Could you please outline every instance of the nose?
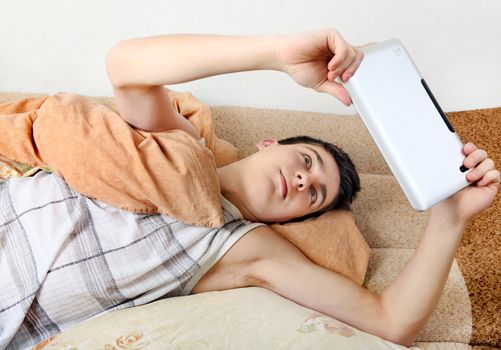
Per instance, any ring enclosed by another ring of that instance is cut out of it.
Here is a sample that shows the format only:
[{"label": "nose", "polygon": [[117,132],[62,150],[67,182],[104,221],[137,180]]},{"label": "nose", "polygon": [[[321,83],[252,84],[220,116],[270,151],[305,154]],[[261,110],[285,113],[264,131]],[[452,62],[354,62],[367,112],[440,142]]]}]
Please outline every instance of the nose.
[{"label": "nose", "polygon": [[311,183],[311,178],[308,173],[303,172],[299,171],[295,173],[296,182],[296,186],[298,191],[302,191],[309,188]]}]

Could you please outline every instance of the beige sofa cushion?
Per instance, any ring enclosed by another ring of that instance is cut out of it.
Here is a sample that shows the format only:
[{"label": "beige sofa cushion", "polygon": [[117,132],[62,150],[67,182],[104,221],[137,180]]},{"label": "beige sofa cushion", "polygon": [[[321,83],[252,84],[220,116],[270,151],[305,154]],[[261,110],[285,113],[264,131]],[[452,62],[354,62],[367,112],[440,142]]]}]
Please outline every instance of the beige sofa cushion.
[{"label": "beige sofa cushion", "polygon": [[406,349],[400,346],[356,329],[332,318],[318,313],[292,302],[264,289],[258,288],[243,288],[222,292],[214,292],[167,299],[143,306],[111,313],[82,323],[75,327],[46,341],[44,349],[152,349],[258,349],[344,349],[349,350],[364,349]]},{"label": "beige sofa cushion", "polygon": [[418,212],[411,207],[394,176],[386,175],[361,174],[361,191],[353,202],[352,209],[355,215],[357,224],[371,248],[416,248],[429,220],[430,211]]}]

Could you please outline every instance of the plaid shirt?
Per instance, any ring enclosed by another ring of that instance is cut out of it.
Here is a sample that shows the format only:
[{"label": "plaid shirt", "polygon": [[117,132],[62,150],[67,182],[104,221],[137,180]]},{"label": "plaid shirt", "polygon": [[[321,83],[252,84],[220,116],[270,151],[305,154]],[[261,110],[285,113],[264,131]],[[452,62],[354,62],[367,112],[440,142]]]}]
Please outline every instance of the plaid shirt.
[{"label": "plaid shirt", "polygon": [[92,200],[73,191],[60,177],[44,172],[28,178],[14,178],[0,182],[0,348],[18,349],[28,347],[51,335],[61,332],[86,319],[111,311],[141,305],[161,298],[188,294],[197,282],[220,257],[243,235],[260,224],[244,220],[236,207],[222,197],[225,225],[216,229],[197,226],[188,226],[168,216],[137,214],[117,209],[97,200]]}]

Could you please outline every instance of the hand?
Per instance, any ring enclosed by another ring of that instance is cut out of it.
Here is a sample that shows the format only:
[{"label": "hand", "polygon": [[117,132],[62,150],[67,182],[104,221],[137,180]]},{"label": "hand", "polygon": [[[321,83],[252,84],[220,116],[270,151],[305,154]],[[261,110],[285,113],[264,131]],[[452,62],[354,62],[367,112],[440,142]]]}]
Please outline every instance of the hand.
[{"label": "hand", "polygon": [[355,72],[359,66],[363,58],[363,54],[361,50],[347,43],[335,29],[324,29],[301,33],[287,37],[279,48],[278,56],[282,66],[282,70],[289,74],[291,78],[301,85],[322,92],[328,93],[334,96],[347,106],[351,105],[351,100],[348,93],[341,84],[334,80],[338,77],[345,83]]},{"label": "hand", "polygon": [[466,157],[463,163],[467,168],[471,169],[466,175],[468,181],[475,182],[448,198],[435,205],[431,211],[445,211],[452,215],[454,219],[465,224],[478,214],[479,214],[489,207],[496,195],[500,184],[500,172],[494,168],[494,162],[490,159],[485,151],[477,148],[473,143],[468,143],[463,146],[463,153]]}]

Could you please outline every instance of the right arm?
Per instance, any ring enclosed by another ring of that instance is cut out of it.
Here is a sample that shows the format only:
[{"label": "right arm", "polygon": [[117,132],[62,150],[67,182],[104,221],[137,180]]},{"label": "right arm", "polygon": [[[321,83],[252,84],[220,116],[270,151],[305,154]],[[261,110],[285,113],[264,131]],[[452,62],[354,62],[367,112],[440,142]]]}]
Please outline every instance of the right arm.
[{"label": "right arm", "polygon": [[273,55],[276,38],[271,36],[255,37],[237,37],[210,35],[166,35],[122,41],[115,45],[108,53],[106,62],[108,75],[113,87],[116,104],[121,116],[130,124],[140,129],[151,131],[160,131],[172,129],[183,129],[196,138],[200,138],[197,131],[192,124],[174,110],[164,85],[177,84],[215,75],[247,70],[266,69],[273,69],[275,64]]},{"label": "right arm", "polygon": [[121,116],[133,126],[149,131],[159,131],[180,128],[197,137],[195,128],[173,109],[163,86],[181,83],[216,75],[241,71],[264,70],[276,70],[286,72],[299,84],[317,91],[331,93],[346,104],[350,103],[347,93],[341,85],[333,80],[341,76],[345,81],[354,73],[362,58],[362,53],[346,43],[334,29],[326,29],[289,36],[281,35],[252,36],[196,35],[188,34],[159,36],[121,41],[108,52],[106,60],[107,73],[112,84],[116,103]]}]

